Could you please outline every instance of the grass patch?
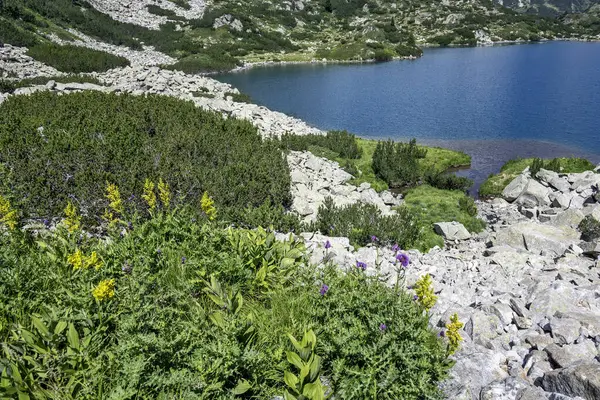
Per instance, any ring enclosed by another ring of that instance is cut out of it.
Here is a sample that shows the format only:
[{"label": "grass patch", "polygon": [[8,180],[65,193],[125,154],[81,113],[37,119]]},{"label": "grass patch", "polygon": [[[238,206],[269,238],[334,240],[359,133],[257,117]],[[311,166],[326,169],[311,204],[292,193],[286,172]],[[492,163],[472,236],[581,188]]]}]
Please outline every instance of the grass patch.
[{"label": "grass patch", "polygon": [[408,190],[405,195],[405,204],[399,207],[405,207],[419,217],[421,223],[424,228],[424,233],[418,247],[424,251],[436,245],[443,247],[444,243],[442,237],[436,234],[433,229],[433,224],[439,222],[448,222],[457,221],[464,225],[466,229],[473,233],[481,232],[485,227],[485,222],[477,218],[474,214],[472,207],[467,206],[472,202],[462,191],[451,191],[434,188],[428,185],[422,185]]},{"label": "grass patch", "polygon": [[212,72],[218,72],[227,71],[239,66],[239,61],[235,58],[226,53],[221,52],[217,49],[210,49],[200,54],[195,54],[181,59],[177,62],[175,64],[163,66],[162,68],[182,71],[187,74],[192,74]]},{"label": "grass patch", "polygon": [[[528,158],[524,159],[518,159],[510,160],[504,164],[498,174],[490,175],[482,185],[479,190],[480,197],[492,197],[501,196],[502,192],[507,185],[520,174],[523,170],[532,165],[534,158]],[[560,171],[563,173],[576,173],[591,170],[596,166],[589,161],[582,158],[573,158],[558,158],[560,165]]]}]

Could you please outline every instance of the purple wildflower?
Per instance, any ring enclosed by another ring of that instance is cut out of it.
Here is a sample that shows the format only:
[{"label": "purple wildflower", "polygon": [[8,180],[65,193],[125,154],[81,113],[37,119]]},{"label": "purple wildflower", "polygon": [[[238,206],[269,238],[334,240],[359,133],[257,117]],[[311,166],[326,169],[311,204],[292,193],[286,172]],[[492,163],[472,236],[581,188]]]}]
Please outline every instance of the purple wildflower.
[{"label": "purple wildflower", "polygon": [[363,262],[357,261],[356,263],[356,267],[363,270],[363,271],[366,270],[367,266],[367,264]]},{"label": "purple wildflower", "polygon": [[413,298],[414,301],[417,301],[418,300],[418,296],[416,295],[414,295]]},{"label": "purple wildflower", "polygon": [[379,326],[380,331],[382,331],[382,332],[386,330],[387,329],[387,325],[383,323],[382,322]]},{"label": "purple wildflower", "polygon": [[129,230],[133,230],[133,224],[132,222],[128,222],[128,228]]},{"label": "purple wildflower", "polygon": [[445,330],[444,332],[443,330],[439,332],[438,336],[441,337],[445,337]]},{"label": "purple wildflower", "polygon": [[378,240],[377,236],[373,235],[371,237],[371,241],[374,243],[378,241]]},{"label": "purple wildflower", "polygon": [[181,263],[184,264],[186,261],[187,259],[184,255],[181,259]]},{"label": "purple wildflower", "polygon": [[409,265],[410,261],[408,255],[407,255],[403,253],[400,253],[396,255],[396,258],[397,262],[402,263],[400,264],[404,267],[406,267]]},{"label": "purple wildflower", "polygon": [[125,274],[130,274],[132,272],[132,268],[130,264],[126,262],[122,267],[122,272],[127,273]]},{"label": "purple wildflower", "polygon": [[162,251],[159,247],[156,252],[157,252],[157,254],[161,255],[162,253]]},{"label": "purple wildflower", "polygon": [[130,200],[130,202],[134,200],[135,199],[135,195],[133,194],[132,193],[128,199],[129,202]]},{"label": "purple wildflower", "polygon": [[329,240],[328,239],[325,243],[324,247],[326,248],[324,249],[328,249],[332,247],[332,246]]},{"label": "purple wildflower", "polygon": [[394,244],[392,247],[392,252],[393,250],[396,254],[400,249],[400,246],[399,248],[398,244]]},{"label": "purple wildflower", "polygon": [[319,292],[321,296],[323,296],[328,292],[329,288],[329,286],[325,284],[322,284],[322,285]]},{"label": "purple wildflower", "polygon": [[43,221],[43,225],[44,224],[46,228],[50,228],[50,221],[48,219],[44,219]]}]

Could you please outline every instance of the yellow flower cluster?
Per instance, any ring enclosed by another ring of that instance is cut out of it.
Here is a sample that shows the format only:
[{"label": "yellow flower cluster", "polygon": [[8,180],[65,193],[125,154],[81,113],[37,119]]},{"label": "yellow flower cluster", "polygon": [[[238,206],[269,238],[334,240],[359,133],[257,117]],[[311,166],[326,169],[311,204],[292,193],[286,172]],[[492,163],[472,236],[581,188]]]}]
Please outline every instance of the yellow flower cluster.
[{"label": "yellow flower cluster", "polygon": [[80,229],[81,225],[81,216],[78,215],[76,207],[69,201],[64,211],[66,217],[63,222],[69,233],[73,233]]},{"label": "yellow flower cluster", "polygon": [[154,211],[156,209],[157,203],[157,199],[154,191],[155,187],[155,185],[151,180],[147,179],[146,178],[144,185],[144,193],[142,197],[146,202],[150,210],[150,211]]},{"label": "yellow flower cluster", "polygon": [[6,226],[11,230],[15,229],[17,225],[17,210],[13,209],[8,199],[1,195],[0,196],[0,223]]},{"label": "yellow flower cluster", "polygon": [[85,256],[79,248],[75,253],[69,255],[67,260],[69,264],[73,266],[74,270],[83,269],[93,268],[97,270],[101,268],[103,264],[94,250],[89,256]]},{"label": "yellow flower cluster", "polygon": [[93,296],[96,300],[101,301],[109,299],[114,297],[115,291],[115,279],[102,280],[92,291]]},{"label": "yellow flower cluster", "polygon": [[207,192],[204,192],[204,193],[201,200],[201,208],[202,210],[207,216],[211,221],[217,218],[217,211],[215,207],[214,208],[214,203],[213,199],[209,196]]},{"label": "yellow flower cluster", "polygon": [[457,313],[456,313],[450,317],[450,323],[446,324],[447,331],[446,336],[448,339],[448,354],[454,354],[458,348],[460,343],[463,339],[459,332],[459,330],[465,325],[459,321]]},{"label": "yellow flower cluster", "polygon": [[119,221],[119,217],[124,213],[124,208],[119,189],[117,185],[113,184],[107,183],[106,193],[105,197],[109,200],[109,208],[105,210],[104,219],[108,221],[111,226],[113,226]]},{"label": "yellow flower cluster", "polygon": [[419,279],[415,284],[414,287],[418,301],[426,310],[430,310],[435,304],[437,300],[437,296],[435,296],[432,284],[431,276],[428,273]]},{"label": "yellow flower cluster", "polygon": [[171,199],[171,195],[169,185],[166,183],[161,179],[160,178],[158,185],[158,187],[159,197],[164,209],[168,209],[170,204]]}]

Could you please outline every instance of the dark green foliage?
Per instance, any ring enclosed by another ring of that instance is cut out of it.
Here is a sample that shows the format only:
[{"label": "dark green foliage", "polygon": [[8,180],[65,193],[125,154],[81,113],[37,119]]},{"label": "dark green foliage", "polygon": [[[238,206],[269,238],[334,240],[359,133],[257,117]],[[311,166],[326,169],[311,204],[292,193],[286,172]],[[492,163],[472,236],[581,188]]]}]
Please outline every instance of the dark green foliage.
[{"label": "dark green foliage", "polygon": [[240,65],[238,60],[222,50],[215,48],[210,48],[198,54],[195,54],[181,59],[175,64],[164,66],[165,69],[179,70],[189,74],[225,71],[230,70]]},{"label": "dark green foliage", "polygon": [[175,203],[199,204],[199,198],[205,190],[215,199],[218,207],[243,209],[248,206],[260,206],[266,201],[286,207],[290,204],[290,179],[287,164],[277,144],[263,141],[255,128],[249,122],[224,118],[219,114],[200,110],[191,103],[168,97],[119,95],[94,92],[85,92],[61,96],[45,93],[10,98],[0,106],[0,160],[12,173],[10,177],[14,193],[22,200],[19,207],[29,215],[46,217],[60,214],[70,196],[91,217],[98,214],[105,205],[103,198],[106,181],[117,184],[125,198],[140,191],[146,177],[156,181],[161,178],[170,184],[175,194]]},{"label": "dark green foliage", "polygon": [[413,45],[410,45],[400,44],[395,47],[396,54],[400,57],[418,57],[422,56],[423,52],[421,49]]},{"label": "dark green foliage", "polygon": [[380,49],[376,50],[373,57],[375,61],[380,62],[391,61],[394,57],[395,54],[393,50],[387,49]]},{"label": "dark green foliage", "polygon": [[178,16],[174,11],[162,8],[158,6],[152,4],[148,4],[150,5],[147,5],[148,12],[149,12],[155,15],[164,16],[172,20],[181,20],[185,21],[185,18]]},{"label": "dark green foliage", "polygon": [[371,242],[371,237],[376,236],[382,244],[397,244],[403,248],[413,248],[420,238],[421,230],[419,222],[408,209],[401,208],[396,215],[384,216],[376,205],[358,203],[341,207],[336,206],[331,198],[326,198],[323,204],[319,207],[317,219],[309,230],[317,230],[326,235],[348,237],[353,244],[362,246]]},{"label": "dark green foliage", "polygon": [[83,47],[68,45],[63,46],[51,43],[42,43],[29,48],[28,55],[37,60],[46,64],[54,67],[60,71],[70,73],[78,73],[103,72],[114,68],[127,66],[131,63],[125,58],[104,52]]},{"label": "dark green foliage", "polygon": [[443,35],[439,35],[434,37],[429,40],[432,43],[437,44],[443,47],[450,45],[454,40],[456,35],[452,34],[445,34]]},{"label": "dark green foliage", "polygon": [[591,242],[600,238],[600,222],[598,221],[590,215],[587,215],[581,222],[578,227],[581,232],[581,237],[583,240]]},{"label": "dark green foliage", "polygon": [[[361,157],[362,151],[358,146],[355,135],[344,131],[328,131],[326,135],[304,135],[300,136],[286,133],[280,137],[281,143],[284,149],[298,151],[303,151],[310,150],[311,146],[316,146],[330,150],[335,153],[326,158],[339,157],[349,159],[357,159]],[[321,153],[316,155],[322,156]]]},{"label": "dark green foliage", "polygon": [[473,185],[473,181],[465,177],[460,177],[456,175],[452,174],[444,173],[438,173],[434,171],[428,171],[424,176],[424,182],[432,186],[439,189],[452,190],[457,190],[466,191]]},{"label": "dark green foliage", "polygon": [[530,172],[533,177],[535,177],[539,171],[540,169],[544,167],[544,162],[542,159],[538,158],[534,158],[531,164],[530,168]]},{"label": "dark green foliage", "polygon": [[[307,267],[304,246],[296,241],[282,243],[265,231],[226,230],[191,220],[192,216],[183,211],[158,216],[149,221],[136,220],[124,236],[114,235],[107,241],[67,236],[61,228],[53,234],[41,227],[36,237],[20,232],[0,235],[0,341],[5,345],[0,356],[0,367],[4,371],[0,396],[10,398],[18,391],[21,398],[100,399],[109,394],[123,398],[171,399],[176,398],[208,400],[236,398],[233,392],[244,393],[245,398],[270,399],[284,392],[284,371],[290,367],[285,351],[294,351],[287,334],[299,337],[310,328],[317,333],[315,353],[322,357],[321,375],[328,377],[336,397],[351,400],[378,398],[417,400],[441,397],[437,386],[452,364],[446,358],[443,341],[429,327],[429,316],[406,292],[389,288],[377,277],[358,272],[342,273],[337,266]],[[98,269],[73,270],[66,258],[79,249],[85,254],[97,251],[104,264]],[[90,292],[101,280],[115,279],[115,296],[96,302]],[[319,293],[322,283],[330,286],[325,296]]]},{"label": "dark green foliage", "polygon": [[425,157],[427,150],[417,147],[415,138],[408,143],[395,142],[391,140],[378,142],[377,146],[373,155],[372,168],[377,177],[385,181],[391,187],[400,187],[415,184],[420,177],[421,172],[419,166],[418,160]]},{"label": "dark green foliage", "polygon": [[0,79],[0,93],[12,93],[17,87],[16,82],[3,79]]},{"label": "dark green foliage", "polygon": [[12,22],[0,16],[0,43],[6,43],[17,46],[24,47],[29,47],[34,45],[39,42],[38,37],[33,33],[25,30],[19,27]]},{"label": "dark green foliage", "polygon": [[236,102],[249,103],[253,103],[253,102],[250,96],[245,93],[241,93],[227,92],[225,95],[225,97],[231,96],[233,101]]}]

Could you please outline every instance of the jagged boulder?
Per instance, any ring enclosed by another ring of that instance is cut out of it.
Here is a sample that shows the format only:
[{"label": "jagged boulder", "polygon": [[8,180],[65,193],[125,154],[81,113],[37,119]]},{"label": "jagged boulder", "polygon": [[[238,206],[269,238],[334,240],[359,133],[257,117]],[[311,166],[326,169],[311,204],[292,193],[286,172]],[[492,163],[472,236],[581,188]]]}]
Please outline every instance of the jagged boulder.
[{"label": "jagged boulder", "polygon": [[464,240],[468,239],[472,236],[467,229],[459,222],[454,221],[452,222],[440,222],[434,224],[434,228],[436,233],[442,236],[447,240]]},{"label": "jagged boulder", "polygon": [[550,189],[543,185],[534,179],[529,179],[526,186],[519,196],[515,200],[516,203],[525,207],[531,208],[539,206],[546,206],[550,205],[550,197],[549,199]]},{"label": "jagged boulder", "polygon": [[522,174],[511,181],[505,188],[502,193],[503,198],[510,202],[514,201],[519,197],[526,187],[529,179],[526,175]]},{"label": "jagged boulder", "polygon": [[544,376],[542,385],[546,391],[557,392],[571,397],[580,396],[587,400],[600,399],[600,364],[596,362],[585,362],[567,368],[555,370],[547,373]]}]

